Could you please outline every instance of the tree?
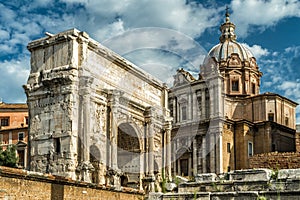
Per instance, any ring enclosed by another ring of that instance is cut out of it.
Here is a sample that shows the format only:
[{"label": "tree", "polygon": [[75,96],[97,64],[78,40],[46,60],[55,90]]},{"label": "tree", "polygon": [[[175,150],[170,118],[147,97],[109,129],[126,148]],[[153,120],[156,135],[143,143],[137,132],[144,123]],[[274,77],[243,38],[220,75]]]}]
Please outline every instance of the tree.
[{"label": "tree", "polygon": [[7,149],[3,151],[2,147],[0,150],[0,166],[15,167],[17,167],[18,158],[16,154],[16,146],[14,145],[10,145]]}]

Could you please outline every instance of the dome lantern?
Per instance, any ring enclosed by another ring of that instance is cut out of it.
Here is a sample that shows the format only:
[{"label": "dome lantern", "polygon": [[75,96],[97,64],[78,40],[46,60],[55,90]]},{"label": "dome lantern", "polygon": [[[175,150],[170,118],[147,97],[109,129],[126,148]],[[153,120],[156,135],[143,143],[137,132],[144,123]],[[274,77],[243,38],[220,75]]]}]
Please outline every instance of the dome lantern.
[{"label": "dome lantern", "polygon": [[219,37],[221,43],[225,42],[227,40],[232,41],[236,41],[236,36],[234,30],[235,32],[235,24],[234,24],[231,22],[229,17],[230,15],[228,11],[228,7],[226,7],[225,22],[226,23],[223,23],[220,27],[221,34],[220,39]]}]

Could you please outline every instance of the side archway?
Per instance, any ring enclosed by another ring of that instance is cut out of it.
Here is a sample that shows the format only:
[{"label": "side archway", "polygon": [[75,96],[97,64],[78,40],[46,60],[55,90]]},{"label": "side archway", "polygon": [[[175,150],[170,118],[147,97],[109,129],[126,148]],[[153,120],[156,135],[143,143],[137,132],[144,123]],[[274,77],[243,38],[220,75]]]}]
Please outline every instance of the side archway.
[{"label": "side archway", "polygon": [[140,175],[142,168],[140,159],[142,150],[141,147],[140,140],[138,136],[138,133],[131,123],[121,123],[118,127],[118,136],[117,140],[118,152],[118,168],[122,170],[128,180],[126,184],[130,184],[135,185],[140,181]]}]

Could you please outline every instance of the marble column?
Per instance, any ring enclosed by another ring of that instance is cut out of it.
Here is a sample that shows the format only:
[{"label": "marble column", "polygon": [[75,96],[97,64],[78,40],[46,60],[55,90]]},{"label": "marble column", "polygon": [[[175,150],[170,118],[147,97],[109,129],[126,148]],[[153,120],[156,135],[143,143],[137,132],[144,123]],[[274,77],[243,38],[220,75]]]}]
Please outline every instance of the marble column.
[{"label": "marble column", "polygon": [[81,132],[79,135],[81,142],[81,151],[80,149],[81,155],[81,160],[78,166],[79,171],[80,169],[81,175],[81,180],[85,181],[86,182],[91,182],[91,179],[90,174],[91,170],[94,170],[94,168],[90,162],[90,130],[90,103],[91,105],[90,99],[90,95],[91,91],[90,90],[93,79],[88,77],[81,77],[80,84],[80,90],[81,102],[80,100],[81,106],[81,119],[82,123],[80,124],[80,128]]},{"label": "marble column", "polygon": [[223,173],[223,162],[222,145],[222,132],[218,132],[217,134],[216,132],[216,157],[217,167],[216,172],[219,173]]},{"label": "marble column", "polygon": [[216,159],[215,155],[216,151],[215,146],[216,148],[215,133],[213,132],[209,132],[209,144],[210,162],[209,160],[210,164],[210,172],[216,173],[216,168],[215,163],[216,165]]},{"label": "marble column", "polygon": [[165,128],[166,138],[165,148],[166,150],[166,177],[168,181],[171,181],[172,180],[171,167],[171,156],[172,158],[171,149],[172,148],[171,145],[172,145],[171,140],[171,121],[168,121]]},{"label": "marble column", "polygon": [[202,108],[201,117],[200,119],[202,120],[206,118],[206,103],[205,100],[206,102],[205,88],[204,90],[203,88],[201,97],[202,103],[201,104]]},{"label": "marble column", "polygon": [[148,160],[149,158],[148,162],[149,166],[149,175],[154,175],[154,151],[153,153],[154,149],[154,135],[153,124],[151,120],[149,120],[148,123],[148,143],[149,149],[148,156],[149,154]]},{"label": "marble column", "polygon": [[206,150],[207,146],[206,142],[206,138],[204,135],[202,138],[202,173],[206,173],[207,172],[206,161],[206,157],[207,153]]},{"label": "marble column", "polygon": [[118,168],[118,156],[117,147],[118,129],[117,116],[119,105],[119,100],[121,93],[120,91],[115,90],[110,92],[110,109],[111,107],[110,119],[110,162],[109,170],[107,172],[108,177],[110,177],[110,184],[113,185],[118,188],[120,187],[120,178],[121,172]]},{"label": "marble column", "polygon": [[145,187],[146,192],[154,192],[155,190],[154,183],[155,179],[154,172],[154,129],[153,118],[152,116],[154,111],[153,108],[149,107],[148,109],[147,107],[145,118],[146,123],[147,141],[148,147],[146,155],[147,155],[148,159],[146,159],[147,164],[148,168],[147,174],[143,180]]},{"label": "marble column", "polygon": [[197,175],[197,142],[195,138],[193,140],[193,176]]},{"label": "marble column", "polygon": [[111,168],[115,170],[118,168],[117,159],[118,159],[117,150],[117,140],[118,134],[117,117],[118,108],[117,104],[115,104],[110,108],[112,109],[111,116]]}]

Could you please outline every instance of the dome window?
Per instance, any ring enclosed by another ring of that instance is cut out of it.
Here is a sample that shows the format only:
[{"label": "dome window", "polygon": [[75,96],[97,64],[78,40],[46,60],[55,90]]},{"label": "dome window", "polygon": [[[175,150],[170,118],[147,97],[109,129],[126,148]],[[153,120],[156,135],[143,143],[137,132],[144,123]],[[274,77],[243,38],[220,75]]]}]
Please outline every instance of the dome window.
[{"label": "dome window", "polygon": [[239,91],[239,80],[232,80],[232,91],[237,92]]}]

